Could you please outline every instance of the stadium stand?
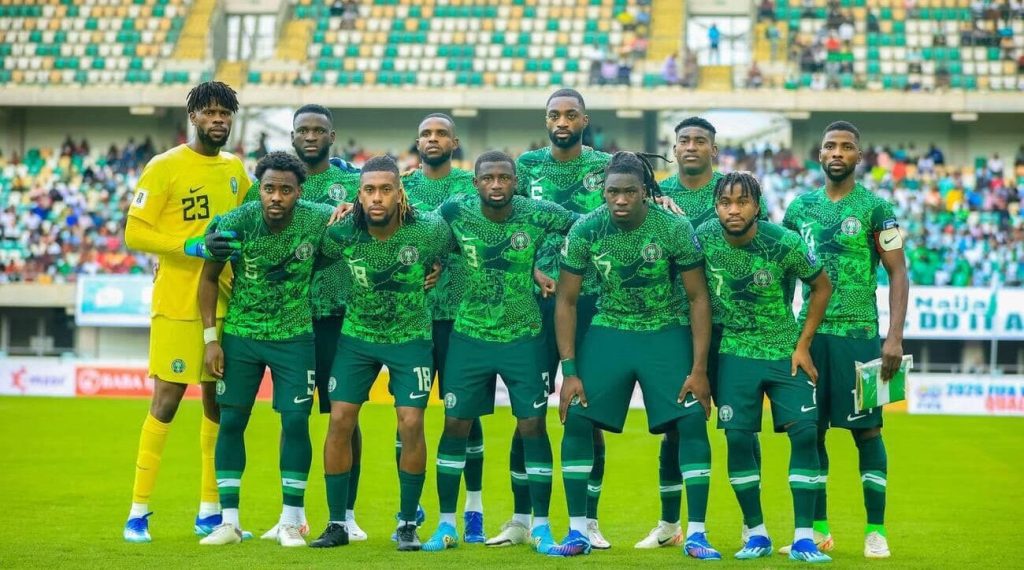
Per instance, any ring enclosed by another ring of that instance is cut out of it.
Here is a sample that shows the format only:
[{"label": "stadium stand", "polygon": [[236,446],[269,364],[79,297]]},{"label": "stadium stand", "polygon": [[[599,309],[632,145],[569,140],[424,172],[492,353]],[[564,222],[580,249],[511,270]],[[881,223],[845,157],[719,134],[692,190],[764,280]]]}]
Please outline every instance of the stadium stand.
[{"label": "stadium stand", "polygon": [[172,55],[192,0],[47,0],[34,4],[0,4],[0,84],[41,85],[192,84],[211,76],[210,71],[202,66],[173,66],[163,62]]},{"label": "stadium stand", "polygon": [[928,91],[945,89],[966,90],[1024,90],[1024,12],[1018,3],[1002,3],[962,0],[807,0],[799,4],[792,0],[778,0],[773,10],[762,5],[759,11],[760,20],[754,28],[754,59],[761,69],[767,69],[765,85],[793,89],[855,89]]},{"label": "stadium stand", "polygon": [[[571,6],[556,0],[516,0],[508,4],[484,0],[455,3],[398,1],[347,3],[332,10],[327,4],[302,0],[295,6],[294,17],[297,22],[309,22],[309,43],[306,50],[308,73],[277,62],[255,64],[248,74],[249,84],[373,85],[394,87],[408,85],[443,87],[583,85],[591,80],[592,53],[602,53],[604,67],[615,66],[612,78],[618,83],[630,76],[634,58],[643,56],[649,11],[647,5],[636,0],[591,0]],[[639,74],[625,82],[639,81]]]}]

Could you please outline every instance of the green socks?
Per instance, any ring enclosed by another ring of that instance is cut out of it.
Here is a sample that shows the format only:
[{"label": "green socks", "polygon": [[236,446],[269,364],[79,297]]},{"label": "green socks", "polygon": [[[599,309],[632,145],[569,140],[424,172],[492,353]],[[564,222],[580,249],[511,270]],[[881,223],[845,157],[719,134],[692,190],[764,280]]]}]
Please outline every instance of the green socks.
[{"label": "green socks", "polygon": [[539,437],[523,437],[523,441],[525,452],[527,481],[531,499],[531,504],[534,517],[548,517],[552,490],[553,466],[553,457],[549,437],[545,430]]},{"label": "green socks", "polygon": [[568,513],[570,517],[585,517],[588,512],[588,480],[591,476],[594,463],[593,426],[591,422],[574,414],[569,414],[564,425],[564,432],[561,448],[561,464],[563,481],[568,507]]},{"label": "green socks", "polygon": [[440,439],[436,461],[437,479],[437,485],[440,513],[456,513],[461,478],[467,462],[466,439],[449,436],[443,434]]},{"label": "green socks", "polygon": [[360,473],[360,464],[353,464],[350,471],[349,484],[347,503],[347,510],[354,510],[358,488]]},{"label": "green socks", "polygon": [[475,418],[470,430],[466,451],[466,463],[464,473],[466,488],[468,492],[482,491],[483,463],[484,444],[481,423],[479,418]]},{"label": "green socks", "polygon": [[744,524],[750,528],[763,524],[764,520],[760,500],[760,472],[755,458],[754,449],[755,436],[753,432],[737,430],[726,430],[728,454],[728,473],[730,482],[738,501],[743,514]]},{"label": "green socks", "polygon": [[[817,447],[819,459],[819,471],[821,484],[817,490],[815,504],[815,513],[814,517],[815,521],[827,521],[827,477],[829,470],[829,459],[825,443],[826,431],[823,430],[818,432],[817,443]],[[827,522],[824,524],[827,528]]]},{"label": "green socks", "polygon": [[513,513],[529,515],[532,511],[531,498],[525,462],[525,452],[523,438],[516,432],[513,436],[510,451],[510,462],[511,488],[513,496]]},{"label": "green socks", "polygon": [[283,504],[289,506],[300,507],[304,506],[304,494],[306,489],[308,476],[312,458],[312,451],[309,430],[309,416],[307,412],[280,412],[283,439],[281,451],[280,464],[282,482]]},{"label": "green socks", "polygon": [[680,469],[680,452],[677,440],[670,440],[663,438],[660,445],[659,464],[659,492],[661,504],[661,520],[670,523],[679,522],[683,481]]},{"label": "green socks", "polygon": [[864,494],[864,500],[868,524],[881,526],[884,522],[887,479],[887,457],[882,437],[879,435],[866,440],[856,439],[856,443],[859,453],[859,465]]},{"label": "green socks", "polygon": [[402,521],[409,522],[415,522],[417,509],[420,500],[425,479],[425,473],[414,474],[399,470],[400,494],[400,516]]},{"label": "green socks", "polygon": [[329,521],[340,523],[346,521],[346,510],[348,502],[348,496],[350,472],[335,474],[325,474],[326,492],[329,511]]},{"label": "green socks", "polygon": [[[706,420],[702,414],[690,414],[676,421],[679,434],[678,462],[680,466],[679,470],[686,489],[688,518],[688,522],[704,522],[706,518],[709,495],[711,460],[711,450],[707,432]],[[673,522],[667,518],[665,522]]]},{"label": "green socks", "polygon": [[789,482],[793,497],[795,528],[812,528],[815,517],[815,502],[819,489],[824,484],[820,482],[818,451],[816,442],[817,438],[817,429],[812,421],[800,421],[791,426],[787,431],[791,444],[791,457],[789,467]]},{"label": "green socks", "polygon": [[221,406],[221,418],[215,450],[215,467],[218,492],[222,508],[229,509],[237,509],[239,505],[240,482],[246,463],[246,456],[244,440],[244,432],[250,417],[250,409],[231,406]]},{"label": "green socks", "polygon": [[587,500],[586,517],[589,519],[598,519],[598,505],[602,488],[605,465],[605,446],[603,445],[593,445],[594,458],[592,471],[588,480],[587,491]]}]

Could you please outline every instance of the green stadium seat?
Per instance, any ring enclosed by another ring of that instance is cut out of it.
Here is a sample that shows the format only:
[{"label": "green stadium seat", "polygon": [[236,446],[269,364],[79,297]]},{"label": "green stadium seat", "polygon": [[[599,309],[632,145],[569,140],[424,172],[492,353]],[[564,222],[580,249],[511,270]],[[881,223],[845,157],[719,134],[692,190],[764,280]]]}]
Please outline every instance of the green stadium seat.
[{"label": "green stadium seat", "polygon": [[867,67],[868,73],[877,75],[881,73],[880,63],[877,61],[869,61]]},{"label": "green stadium seat", "polygon": [[580,69],[578,60],[571,59],[566,61],[565,66],[566,71],[573,72],[579,72]]},{"label": "green stadium seat", "polygon": [[345,54],[348,57],[359,57],[359,46],[354,44],[347,46]]},{"label": "green stadium seat", "polygon": [[101,57],[97,57],[93,59],[92,65],[92,69],[101,70],[105,68],[105,59]]},{"label": "green stadium seat", "polygon": [[386,71],[394,71],[395,63],[393,59],[388,58],[381,61],[381,70]]},{"label": "green stadium seat", "polygon": [[965,77],[965,85],[966,89],[971,90],[976,90],[978,86],[977,84],[977,80],[976,76],[969,75]]},{"label": "green stadium seat", "polygon": [[989,47],[987,52],[988,60],[991,61],[998,61],[1000,58],[1000,49],[997,47]]},{"label": "green stadium seat", "polygon": [[325,40],[325,32],[321,31],[315,31],[313,35],[313,42],[316,44],[323,44]]},{"label": "green stadium seat", "polygon": [[957,74],[953,74],[950,78],[950,84],[951,88],[956,89],[962,89],[964,85],[963,76]]},{"label": "green stadium seat", "polygon": [[249,70],[247,78],[247,82],[251,84],[261,84],[261,74],[259,71]]}]

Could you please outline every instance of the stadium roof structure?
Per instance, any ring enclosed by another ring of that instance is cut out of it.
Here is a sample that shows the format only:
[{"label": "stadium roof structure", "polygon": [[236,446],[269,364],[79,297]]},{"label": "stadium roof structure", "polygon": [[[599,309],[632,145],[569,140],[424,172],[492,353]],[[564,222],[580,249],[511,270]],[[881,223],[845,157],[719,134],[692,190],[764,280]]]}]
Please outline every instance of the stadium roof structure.
[{"label": "stadium roof structure", "polygon": [[[690,90],[678,88],[617,88],[583,87],[589,109],[636,111],[670,110],[684,107],[690,109],[743,109],[798,113],[832,111],[858,112],[1001,113],[1024,113],[1024,94],[1010,91],[970,92],[896,93],[889,91],[826,91],[771,89],[722,91]],[[407,88],[275,86],[242,86],[238,98],[244,106],[264,107],[297,106],[311,101],[335,108],[372,108],[419,109],[427,107],[459,109],[535,109],[538,100],[544,100],[554,88],[535,89],[453,88]],[[185,86],[79,86],[67,88],[7,85],[0,92],[0,106],[23,107],[75,106],[80,107],[136,107],[175,108],[183,106]]]}]

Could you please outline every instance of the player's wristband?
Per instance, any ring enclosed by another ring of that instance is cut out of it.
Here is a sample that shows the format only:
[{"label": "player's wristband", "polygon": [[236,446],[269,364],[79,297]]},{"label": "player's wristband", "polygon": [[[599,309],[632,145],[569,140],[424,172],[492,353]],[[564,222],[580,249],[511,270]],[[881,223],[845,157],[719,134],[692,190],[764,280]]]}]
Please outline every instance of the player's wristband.
[{"label": "player's wristband", "polygon": [[204,344],[208,344],[212,342],[217,342],[218,340],[216,327],[207,327],[203,331]]},{"label": "player's wristband", "polygon": [[562,369],[562,373],[563,377],[577,376],[576,365],[574,358],[568,358],[566,359],[562,359],[560,362]]}]

